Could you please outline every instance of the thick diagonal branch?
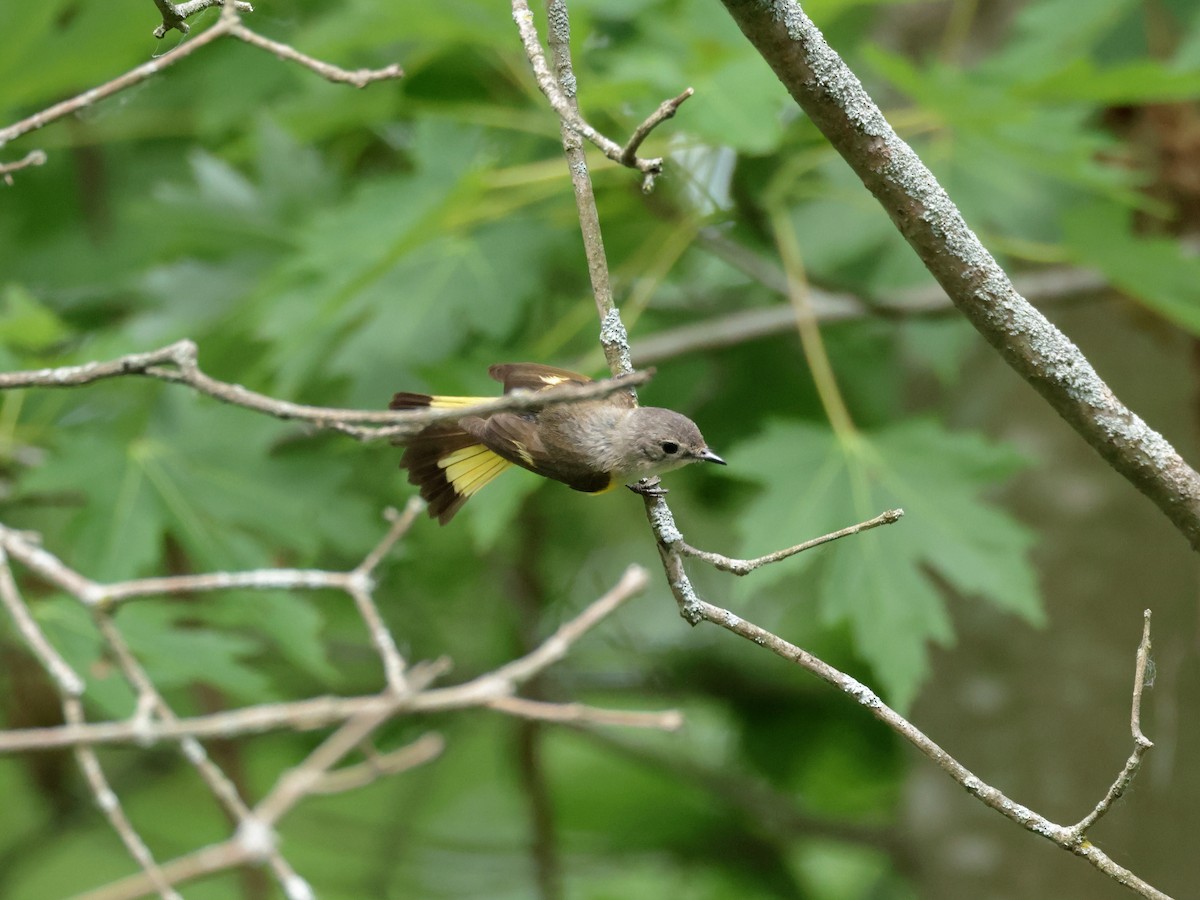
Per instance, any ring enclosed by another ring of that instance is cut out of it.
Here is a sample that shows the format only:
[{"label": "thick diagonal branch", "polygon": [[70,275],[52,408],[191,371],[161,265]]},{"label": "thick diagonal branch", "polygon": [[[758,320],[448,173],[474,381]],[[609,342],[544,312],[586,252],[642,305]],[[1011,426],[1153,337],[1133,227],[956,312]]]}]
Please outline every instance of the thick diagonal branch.
[{"label": "thick diagonal branch", "polygon": [[854,75],[795,1],[721,0],[736,22],[797,102],[875,196],[959,310],[1001,355],[1106,461],[1158,505],[1195,548],[1200,550],[1200,477],[1165,439],[1119,401],[1077,347],[1014,289],[1007,276],[975,236],[941,186],[908,145],[897,136]]}]

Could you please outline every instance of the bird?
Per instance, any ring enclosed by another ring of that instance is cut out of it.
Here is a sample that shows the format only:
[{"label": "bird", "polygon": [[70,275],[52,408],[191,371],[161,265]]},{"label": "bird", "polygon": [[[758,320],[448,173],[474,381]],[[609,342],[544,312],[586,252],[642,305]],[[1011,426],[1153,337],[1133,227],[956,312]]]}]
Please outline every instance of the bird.
[{"label": "bird", "polygon": [[[456,421],[431,424],[412,437],[395,440],[405,448],[400,464],[427,503],[428,514],[445,526],[471,497],[507,469],[518,466],[582,492],[599,495],[623,484],[634,484],[694,462],[727,463],[709,448],[693,420],[669,409],[639,406],[631,392],[619,391],[605,398],[549,405],[537,410],[466,416]],[[541,391],[563,384],[587,384],[593,379],[569,370],[533,363],[508,363],[490,366],[489,377],[503,384],[504,394],[517,390]],[[465,408],[492,398],[433,395],[399,391],[388,404],[392,410]]]}]

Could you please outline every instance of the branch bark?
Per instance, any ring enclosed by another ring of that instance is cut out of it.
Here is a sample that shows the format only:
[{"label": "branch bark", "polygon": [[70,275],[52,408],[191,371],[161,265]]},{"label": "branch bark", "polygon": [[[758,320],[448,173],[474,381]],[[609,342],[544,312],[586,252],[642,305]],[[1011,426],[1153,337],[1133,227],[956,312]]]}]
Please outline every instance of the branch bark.
[{"label": "branch bark", "polygon": [[952,201],[910,147],[898,137],[860,83],[795,0],[722,0],[726,9],[798,103],[873,194],[959,310],[1007,361],[1107,462],[1158,506],[1194,548],[1200,551],[1200,477],[1164,438],[1119,401],[1077,347],[1014,289],[1010,280],[968,227]]},{"label": "branch bark", "polygon": [[1138,650],[1134,684],[1132,725],[1135,747],[1130,760],[1106,795],[1090,815],[1074,826],[1062,826],[1007,797],[1002,791],[982,780],[865,685],[803,649],[725,609],[702,600],[696,592],[682,562],[687,549],[672,513],[660,496],[645,496],[647,515],[658,541],[658,547],[673,595],[684,618],[694,624],[706,622],[728,630],[802,668],[841,691],[917,749],[967,791],[990,808],[1028,830],[1085,859],[1113,880],[1151,900],[1170,900],[1169,896],[1120,864],[1088,839],[1086,831],[1128,787],[1151,743],[1140,732],[1140,710],[1149,646],[1149,612],[1146,616],[1142,639]]},{"label": "branch bark", "polygon": [[[903,513],[895,509],[859,525],[753,560],[734,560],[687,546],[661,491],[650,483],[641,488],[650,527],[654,533],[667,581],[683,618],[694,625],[704,621],[720,626],[798,665],[842,691],[920,751],[981,802],[1025,828],[1082,857],[1111,878],[1146,897],[1162,900],[1170,899],[1087,840],[1082,826],[1094,822],[1129,783],[1138,766],[1129,764],[1090,817],[1073,827],[1059,825],[1008,798],[998,789],[979,778],[862,683],[797,646],[727,610],[704,601],[697,593],[684,566],[684,555],[698,558],[726,571],[743,575],[762,565],[773,563],[825,542],[872,527],[897,522]],[[608,286],[607,266],[587,170],[573,165],[573,144],[564,119],[564,146],[575,189],[589,269],[602,274],[601,283]],[[623,328],[611,329],[611,323],[620,324],[619,314],[610,297],[596,296],[601,315],[601,340],[614,373],[624,371],[623,362],[629,358],[628,340]],[[569,54],[567,0],[550,0],[550,43],[560,78],[574,86]],[[1138,716],[1149,638],[1148,623],[1141,646],[1134,692],[1134,755],[1139,763],[1150,742],[1139,740]],[[878,120],[872,127],[890,130],[853,75],[844,70]],[[1024,299],[1018,298],[1025,308],[1045,325],[1039,333],[1045,339],[1045,329],[1054,329]],[[1008,283],[996,265],[971,234],[972,240],[998,276]],[[1081,354],[1060,335],[1073,352],[1075,361],[1087,365]],[[746,3],[771,22],[764,6]],[[912,164],[921,166],[910,149],[904,148]],[[943,191],[944,208],[954,209]],[[730,7],[743,5],[733,0],[724,0]],[[800,15],[798,7],[787,5]]]},{"label": "branch bark", "polygon": [[[317,427],[330,428],[363,440],[412,436],[429,424],[456,420],[467,415],[481,415],[504,411],[527,411],[558,403],[594,399],[646,383],[654,375],[652,370],[630,373],[617,378],[582,384],[563,384],[544,391],[510,393],[474,406],[451,409],[426,409],[399,411],[341,409],[293,403],[249,390],[241,385],[219,381],[199,369],[197,345],[188,339],[155,350],[127,355],[110,361],[18,372],[0,373],[0,391],[29,387],[74,387],[113,377],[139,375],[191,387],[198,392],[224,402],[286,420],[306,421]],[[364,423],[383,427],[360,427]]]}]

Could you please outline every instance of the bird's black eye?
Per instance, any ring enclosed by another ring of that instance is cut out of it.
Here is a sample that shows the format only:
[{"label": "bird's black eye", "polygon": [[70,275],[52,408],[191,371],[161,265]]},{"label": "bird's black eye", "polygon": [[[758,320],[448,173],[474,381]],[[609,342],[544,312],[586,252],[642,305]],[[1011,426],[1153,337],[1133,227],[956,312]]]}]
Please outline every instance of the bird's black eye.
[{"label": "bird's black eye", "polygon": [[665,454],[672,455],[678,452],[679,446],[676,442],[665,441],[661,443],[661,448]]}]

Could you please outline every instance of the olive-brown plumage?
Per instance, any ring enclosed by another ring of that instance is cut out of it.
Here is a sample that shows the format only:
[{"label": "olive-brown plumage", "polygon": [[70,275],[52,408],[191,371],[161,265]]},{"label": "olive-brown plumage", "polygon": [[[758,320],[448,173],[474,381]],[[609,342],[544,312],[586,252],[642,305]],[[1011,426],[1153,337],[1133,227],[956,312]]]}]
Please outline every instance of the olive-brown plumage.
[{"label": "olive-brown plumage", "polygon": [[[697,426],[689,418],[667,409],[637,406],[631,394],[619,392],[602,399],[555,405],[531,412],[501,412],[485,417],[467,416],[454,423],[433,424],[402,444],[407,447],[400,464],[428,504],[429,513],[445,525],[473,494],[513,464],[587,493],[599,493],[698,461],[725,463],[708,448]],[[542,390],[567,382],[587,383],[588,377],[570,371],[531,363],[492,365],[488,375],[503,383],[505,394],[515,389]],[[390,409],[466,407],[487,398],[435,396],[403,392],[395,394]]]}]

